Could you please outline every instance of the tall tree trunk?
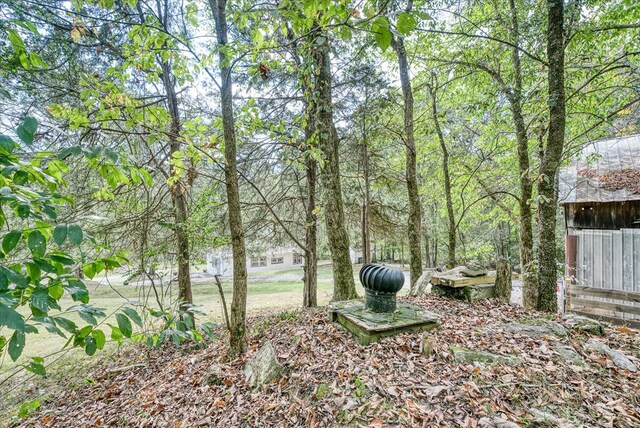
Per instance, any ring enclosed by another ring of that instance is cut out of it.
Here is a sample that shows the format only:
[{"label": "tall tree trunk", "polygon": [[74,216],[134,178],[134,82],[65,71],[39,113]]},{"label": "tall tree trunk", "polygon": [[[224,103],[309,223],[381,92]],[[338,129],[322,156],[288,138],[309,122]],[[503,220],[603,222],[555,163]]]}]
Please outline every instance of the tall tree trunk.
[{"label": "tall tree trunk", "polygon": [[[192,289],[190,278],[190,251],[187,227],[188,218],[187,193],[187,187],[185,183],[180,177],[185,172],[177,171],[173,165],[170,168],[170,177],[177,179],[170,185],[170,190],[175,220],[175,229],[178,258],[178,300],[183,303],[193,303]],[[162,80],[166,95],[168,108],[171,118],[170,130],[168,134],[170,151],[172,155],[180,150],[180,142],[181,124],[177,97],[175,89],[175,81],[169,63],[165,61],[161,63],[162,75]]]},{"label": "tall tree trunk", "polygon": [[[308,152],[305,163],[307,187],[306,205],[305,250],[303,304],[304,307],[317,307],[317,225],[316,202],[317,163]],[[311,101],[305,102],[307,114],[309,118],[307,126],[305,130],[305,137],[308,149],[315,135],[315,104]]]},{"label": "tall tree trunk", "polygon": [[351,261],[349,251],[349,240],[345,225],[342,194],[340,179],[339,150],[339,142],[333,119],[332,92],[332,78],[330,64],[329,35],[323,31],[319,31],[314,41],[316,49],[313,55],[317,74],[316,80],[317,120],[316,120],[318,144],[326,158],[326,162],[322,171],[322,177],[324,188],[323,196],[325,219],[328,241],[332,259],[334,282],[334,291],[333,300],[349,300],[357,297]]},{"label": "tall tree trunk", "polygon": [[410,259],[410,286],[413,287],[422,274],[421,249],[421,223],[420,202],[417,179],[416,166],[416,150],[414,132],[413,96],[410,78],[408,61],[403,39],[394,37],[391,43],[397,55],[399,67],[401,84],[404,101],[404,116],[406,156],[406,176],[409,208],[408,229],[408,236]]},{"label": "tall tree trunk", "polygon": [[564,56],[564,0],[547,0],[548,19],[547,40],[547,51],[549,64],[548,77],[548,89],[549,123],[547,140],[540,166],[540,176],[538,180],[538,193],[540,198],[538,222],[539,235],[538,246],[539,269],[538,276],[538,297],[537,308],[542,311],[551,312],[557,312],[556,283],[557,279],[556,260],[556,222],[557,206],[556,177],[563,151],[565,131]]},{"label": "tall tree trunk", "polygon": [[223,128],[225,147],[224,151],[225,163],[225,180],[227,196],[229,221],[232,243],[233,265],[233,296],[231,305],[230,334],[230,355],[237,355],[246,352],[246,310],[247,288],[246,253],[242,223],[236,157],[236,137],[234,120],[232,82],[230,62],[224,49],[228,42],[226,12],[226,0],[208,0],[214,17],[219,53],[221,83],[220,87]]},{"label": "tall tree trunk", "polygon": [[368,142],[366,136],[366,121],[363,125],[362,161],[363,163],[364,189],[364,202],[362,208],[362,258],[363,264],[370,263],[371,261],[370,226],[370,188],[369,169]]},{"label": "tall tree trunk", "polygon": [[453,268],[456,264],[456,221],[453,209],[450,174],[449,167],[449,152],[439,123],[437,107],[437,94],[435,88],[429,86],[432,104],[432,113],[434,124],[442,153],[442,167],[444,179],[445,196],[448,219],[448,247],[447,268]]},{"label": "tall tree trunk", "polygon": [[520,191],[519,210],[519,235],[520,241],[519,254],[523,283],[523,303],[525,307],[532,309],[536,307],[537,295],[537,278],[533,261],[533,250],[534,246],[533,239],[531,199],[532,199],[533,184],[530,178],[530,163],[528,137],[525,122],[522,111],[522,75],[519,46],[519,28],[516,8],[514,0],[510,0],[510,11],[512,23],[511,28],[511,36],[513,45],[512,52],[512,60],[515,77],[515,86],[511,92],[507,90],[507,96],[510,106],[516,133]]}]

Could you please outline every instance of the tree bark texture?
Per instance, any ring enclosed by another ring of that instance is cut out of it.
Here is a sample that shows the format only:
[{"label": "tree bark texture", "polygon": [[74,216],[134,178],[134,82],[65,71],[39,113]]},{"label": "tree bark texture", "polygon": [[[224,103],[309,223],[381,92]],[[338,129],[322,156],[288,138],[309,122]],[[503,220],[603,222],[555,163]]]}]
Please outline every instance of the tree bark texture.
[{"label": "tree bark texture", "polygon": [[432,104],[432,113],[434,124],[442,153],[442,168],[444,180],[445,196],[448,219],[448,247],[447,268],[454,268],[456,265],[456,221],[453,207],[449,164],[449,154],[443,134],[439,123],[437,105],[437,94],[435,88],[430,87],[430,92]]},{"label": "tree bark texture", "polygon": [[[305,163],[307,184],[306,205],[305,248],[304,253],[305,257],[304,262],[304,276],[303,307],[317,307],[317,224],[316,203],[317,163],[308,152]],[[309,119],[308,124],[305,130],[305,136],[307,145],[311,144],[315,131],[315,108],[313,102],[305,102]]]},{"label": "tree bark texture", "polygon": [[516,8],[514,0],[510,0],[510,10],[512,23],[511,28],[511,36],[513,45],[512,52],[512,61],[514,69],[515,85],[512,91],[507,93],[516,132],[517,151],[519,170],[520,197],[519,204],[519,254],[523,283],[523,306],[532,309],[536,307],[537,297],[537,278],[533,261],[533,250],[534,246],[532,220],[533,215],[531,205],[533,183],[530,177],[530,163],[528,137],[525,122],[522,111],[522,73],[519,46],[519,28]]},{"label": "tree bark texture", "polygon": [[495,288],[496,298],[505,303],[510,303],[510,299],[512,287],[511,269],[510,264],[507,259],[503,258],[499,258],[497,261],[496,272],[496,277]]},{"label": "tree bark texture", "polygon": [[[193,303],[192,290],[190,276],[190,250],[187,226],[189,217],[187,199],[187,186],[180,176],[183,172],[175,170],[175,166],[171,165],[169,175],[175,181],[170,185],[170,189],[175,221],[175,229],[178,259],[178,300],[182,303]],[[166,61],[161,64],[162,72],[162,80],[166,95],[168,108],[171,119],[170,129],[168,133],[170,152],[171,156],[180,150],[180,142],[181,124],[177,97],[175,89],[175,83],[170,64]]]},{"label": "tree bark texture", "polygon": [[226,12],[226,0],[208,0],[214,16],[220,65],[221,91],[221,103],[223,124],[225,168],[224,167],[228,207],[228,214],[232,244],[233,266],[233,296],[231,305],[230,330],[230,355],[243,354],[246,350],[246,310],[247,288],[246,253],[242,223],[236,156],[236,137],[234,121],[232,82],[230,61],[223,48],[228,43]]},{"label": "tree bark texture", "polygon": [[557,312],[557,304],[556,288],[557,278],[556,253],[556,220],[557,208],[556,175],[559,168],[564,146],[566,113],[565,111],[564,74],[564,0],[547,0],[548,19],[547,38],[547,51],[549,64],[548,75],[548,91],[549,121],[547,143],[542,156],[538,184],[538,193],[540,200],[538,211],[538,228],[539,232],[538,247],[539,268],[538,273],[538,297],[537,306],[538,310],[549,312]]},{"label": "tree bark texture", "polygon": [[333,122],[332,91],[332,78],[330,64],[329,38],[327,32],[320,32],[314,42],[323,41],[316,44],[316,49],[313,55],[317,74],[315,96],[317,104],[316,122],[318,143],[325,157],[325,164],[322,170],[323,196],[324,210],[328,241],[332,259],[334,282],[334,291],[333,300],[349,300],[357,297],[351,261],[349,251],[349,240],[345,225],[342,193],[340,180],[339,147],[338,135]]},{"label": "tree bark texture", "polygon": [[362,260],[363,264],[370,263],[371,261],[370,227],[370,188],[369,167],[368,144],[366,136],[366,122],[363,126],[362,160],[363,164],[364,188],[364,202],[362,208]]},{"label": "tree bark texture", "polygon": [[404,132],[406,151],[406,176],[409,208],[408,227],[407,226],[410,258],[410,286],[413,286],[422,274],[421,249],[421,217],[416,168],[416,150],[414,132],[414,117],[413,98],[408,61],[403,39],[394,37],[391,43],[397,55],[400,73],[401,84],[404,101]]}]

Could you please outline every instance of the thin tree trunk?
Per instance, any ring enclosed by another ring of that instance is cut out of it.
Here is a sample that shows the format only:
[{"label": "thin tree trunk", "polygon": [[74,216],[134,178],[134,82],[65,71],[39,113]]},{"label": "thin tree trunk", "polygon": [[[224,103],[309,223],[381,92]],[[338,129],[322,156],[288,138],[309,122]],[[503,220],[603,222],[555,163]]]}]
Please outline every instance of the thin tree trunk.
[{"label": "thin tree trunk", "polygon": [[406,176],[409,208],[408,229],[408,235],[410,259],[410,286],[413,287],[422,274],[421,249],[420,241],[421,237],[421,217],[416,168],[416,149],[414,133],[413,95],[409,73],[409,67],[403,39],[394,37],[391,43],[397,55],[399,67],[401,84],[404,101],[404,116],[406,159]]},{"label": "thin tree trunk", "polygon": [[548,19],[547,40],[547,51],[549,64],[548,77],[548,89],[549,123],[547,140],[540,166],[540,176],[538,180],[538,193],[540,198],[538,224],[539,233],[538,248],[539,267],[538,276],[538,296],[537,309],[548,312],[557,312],[556,286],[557,278],[556,255],[556,222],[557,206],[556,177],[563,151],[565,131],[564,56],[564,0],[547,0]]},{"label": "thin tree trunk", "polygon": [[[316,203],[317,163],[312,156],[306,156],[306,173],[307,187],[305,241],[304,279],[303,302],[304,307],[317,307],[317,226]],[[312,141],[315,130],[313,119],[315,115],[314,110],[314,103],[307,103],[307,109],[310,119],[304,133],[308,145]]]},{"label": "thin tree trunk", "polygon": [[[178,170],[172,165],[170,169],[170,177],[176,179],[170,186],[170,191],[176,225],[175,229],[178,258],[178,298],[181,303],[193,303],[192,289],[190,278],[190,248],[187,227],[188,217],[188,208],[186,199],[187,193],[186,183],[179,177],[185,173]],[[161,64],[162,72],[162,80],[166,95],[168,108],[171,119],[170,130],[168,134],[171,156],[180,150],[180,141],[181,125],[174,79],[170,66],[166,61]]]},{"label": "thin tree trunk", "polygon": [[363,140],[362,147],[363,155],[362,153],[364,184],[364,202],[362,208],[362,252],[363,264],[370,263],[371,261],[370,232],[370,192],[369,169],[368,148],[368,144],[366,136],[366,122],[363,126]]},{"label": "thin tree trunk", "polygon": [[221,83],[220,88],[223,125],[225,166],[224,170],[227,195],[229,221],[232,243],[233,265],[233,296],[231,306],[230,355],[244,354],[247,346],[246,335],[246,310],[247,288],[246,253],[242,223],[236,157],[236,137],[234,120],[232,82],[230,64],[224,48],[228,43],[226,12],[226,0],[208,0],[214,17],[219,53]]},{"label": "thin tree trunk", "polygon": [[537,279],[533,261],[533,235],[531,202],[533,189],[533,185],[530,175],[529,145],[525,122],[522,111],[522,75],[519,46],[519,30],[517,14],[514,0],[510,0],[510,10],[512,23],[511,30],[512,42],[514,46],[512,50],[512,60],[515,77],[515,87],[511,93],[507,92],[507,97],[510,105],[516,132],[518,162],[519,168],[520,197],[519,204],[519,236],[520,240],[519,253],[523,283],[523,306],[532,309],[536,307],[537,295]]},{"label": "thin tree trunk", "polygon": [[325,32],[319,31],[314,40],[316,49],[313,55],[316,69],[317,134],[319,146],[326,157],[326,161],[322,173],[324,189],[323,196],[325,219],[328,241],[332,259],[334,282],[334,291],[333,300],[349,300],[357,297],[351,261],[349,251],[349,239],[345,226],[342,192],[340,180],[339,147],[338,135],[333,120],[332,91],[332,78],[330,64],[329,35]]},{"label": "thin tree trunk", "polygon": [[445,196],[448,219],[448,248],[447,267],[452,268],[456,266],[456,221],[453,209],[450,174],[449,167],[449,154],[440,125],[438,117],[436,91],[433,87],[429,86],[432,104],[432,113],[434,124],[442,153],[442,168],[444,179]]}]

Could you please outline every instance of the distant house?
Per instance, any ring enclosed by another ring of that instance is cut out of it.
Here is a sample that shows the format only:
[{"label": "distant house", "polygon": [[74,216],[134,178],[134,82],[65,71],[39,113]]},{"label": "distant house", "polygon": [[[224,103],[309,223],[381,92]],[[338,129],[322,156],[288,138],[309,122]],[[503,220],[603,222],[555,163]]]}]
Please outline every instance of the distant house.
[{"label": "distant house", "polygon": [[[247,271],[252,272],[272,270],[287,269],[298,267],[302,268],[304,264],[304,257],[302,251],[296,248],[284,247],[276,247],[257,253],[248,256],[246,262]],[[230,249],[226,249],[217,252],[208,254],[206,260],[206,271],[211,274],[217,274],[225,276],[229,276],[233,274],[233,258]],[[350,257],[352,263],[361,263],[361,252],[350,249]]]},{"label": "distant house", "polygon": [[559,201],[563,205],[567,235],[565,240],[567,275],[568,282],[572,285],[569,298],[571,308],[576,311],[599,316],[628,319],[640,317],[640,250],[640,134],[595,142],[588,145],[577,160],[559,172]]}]

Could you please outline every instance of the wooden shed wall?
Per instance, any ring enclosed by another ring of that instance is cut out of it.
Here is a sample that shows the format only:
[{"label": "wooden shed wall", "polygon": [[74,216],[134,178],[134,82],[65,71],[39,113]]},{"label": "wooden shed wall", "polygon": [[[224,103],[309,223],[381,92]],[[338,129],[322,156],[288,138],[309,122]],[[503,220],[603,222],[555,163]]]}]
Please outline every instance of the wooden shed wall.
[{"label": "wooden shed wall", "polygon": [[620,202],[596,202],[568,203],[564,205],[566,224],[569,231],[573,229],[577,230],[584,229],[617,230],[625,228],[629,229],[640,228],[640,201],[635,200]]}]

